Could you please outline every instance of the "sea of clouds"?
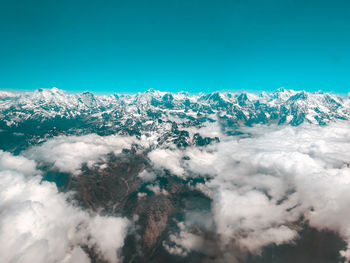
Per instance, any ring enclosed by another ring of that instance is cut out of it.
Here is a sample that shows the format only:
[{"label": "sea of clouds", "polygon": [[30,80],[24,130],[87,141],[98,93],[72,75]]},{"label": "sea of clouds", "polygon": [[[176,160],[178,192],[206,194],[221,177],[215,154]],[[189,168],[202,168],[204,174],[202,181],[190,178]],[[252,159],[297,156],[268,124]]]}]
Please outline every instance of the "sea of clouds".
[{"label": "sea of clouds", "polygon": [[[350,137],[350,122],[338,121],[325,126],[319,126],[307,124],[296,127],[288,126],[258,126],[241,128],[241,136],[228,136],[221,132],[219,126],[211,124],[199,129],[191,129],[190,134],[199,133],[204,136],[220,136],[220,142],[203,147],[189,147],[181,149],[168,145],[152,148],[148,155],[154,169],[169,171],[171,175],[184,179],[203,177],[205,182],[195,186],[212,199],[212,211],[215,230],[223,247],[235,246],[253,253],[259,253],[261,248],[269,244],[277,244],[290,243],[297,239],[300,225],[307,224],[320,230],[326,229],[338,233],[348,244],[348,248],[338,253],[350,260]],[[82,136],[62,136],[53,138],[42,144],[34,146],[17,156],[0,151],[0,250],[3,262],[90,262],[83,246],[93,248],[100,257],[110,262],[120,261],[119,249],[123,246],[129,223],[127,219],[120,217],[102,216],[78,207],[72,199],[70,193],[60,193],[54,183],[42,181],[41,172],[37,167],[44,163],[49,164],[58,171],[78,174],[83,163],[90,165],[102,161],[109,152],[117,154],[136,143],[148,148],[151,145],[132,137],[123,137],[115,135],[102,137],[94,134]],[[201,236],[187,231],[192,222],[178,222],[180,231],[169,236],[171,243],[164,243],[164,247],[171,253],[186,256],[190,250],[200,250],[200,244],[205,242]],[[156,179],[149,175],[147,181]],[[154,192],[161,192],[154,188]]]}]

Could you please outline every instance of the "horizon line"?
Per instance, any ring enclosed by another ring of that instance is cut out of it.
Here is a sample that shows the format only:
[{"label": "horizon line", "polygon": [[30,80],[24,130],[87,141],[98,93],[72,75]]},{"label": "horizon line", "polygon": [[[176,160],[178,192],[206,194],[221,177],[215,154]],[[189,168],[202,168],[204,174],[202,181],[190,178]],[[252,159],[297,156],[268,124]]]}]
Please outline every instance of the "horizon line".
[{"label": "horizon line", "polygon": [[67,90],[58,88],[54,86],[50,88],[39,88],[30,90],[14,89],[0,89],[0,93],[5,92],[16,94],[33,93],[37,91],[43,90],[54,91],[52,90],[62,91],[66,94],[70,95],[87,93],[91,93],[97,96],[105,96],[117,94],[126,95],[134,95],[148,93],[153,92],[157,92],[172,94],[179,94],[184,93],[187,95],[193,95],[191,96],[200,95],[206,95],[215,93],[220,92],[218,93],[223,93],[240,94],[245,93],[249,94],[260,95],[264,93],[270,94],[283,90],[295,92],[304,92],[312,94],[326,94],[337,95],[343,97],[350,97],[350,91],[346,93],[342,93],[331,91],[325,91],[321,90],[315,91],[307,91],[304,89],[297,90],[295,89],[289,89],[284,87],[280,87],[276,89],[272,90],[252,90],[236,89],[238,90],[220,89],[209,92],[191,92],[183,90],[177,91],[169,91],[151,88],[144,91],[132,92],[117,92],[119,91],[111,92],[95,91],[87,90],[83,91],[73,90]]}]

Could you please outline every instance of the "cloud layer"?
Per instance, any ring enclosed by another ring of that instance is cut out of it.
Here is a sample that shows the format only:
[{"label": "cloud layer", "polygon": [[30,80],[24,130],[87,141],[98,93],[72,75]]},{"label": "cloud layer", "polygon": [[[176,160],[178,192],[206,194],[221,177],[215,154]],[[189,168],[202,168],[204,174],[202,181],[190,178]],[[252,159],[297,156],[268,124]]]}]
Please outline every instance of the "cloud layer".
[{"label": "cloud layer", "polygon": [[[191,131],[192,134],[199,133],[203,136],[220,136],[220,142],[201,147],[191,146],[181,150],[170,145],[154,145],[147,155],[153,167],[149,167],[139,175],[145,181],[153,181],[147,189],[157,194],[171,195],[157,183],[156,170],[167,170],[170,174],[185,179],[204,177],[195,187],[212,199],[212,209],[215,225],[215,231],[221,245],[227,248],[237,248],[258,254],[262,247],[272,243],[277,244],[290,243],[298,238],[300,227],[306,223],[320,230],[327,229],[338,233],[348,244],[348,248],[339,253],[350,260],[350,191],[350,122],[339,121],[326,126],[302,125],[297,127],[285,126],[259,126],[241,128],[242,136],[230,136],[220,133],[220,127],[213,124],[209,127]],[[0,150],[0,252],[5,262],[90,262],[84,247],[91,249],[100,257],[110,262],[118,262],[120,258],[118,251],[123,245],[129,221],[124,218],[102,216],[85,211],[75,205],[69,193],[60,193],[54,184],[42,181],[36,164],[50,164],[61,172],[78,173],[83,163],[91,166],[104,159],[109,152],[117,154],[135,143],[143,145],[144,149],[152,144],[151,140],[112,135],[103,137],[93,134],[82,136],[60,136],[26,150],[24,156],[15,156]],[[170,253],[185,256],[192,251],[203,251],[202,245],[205,241],[201,236],[191,232],[191,222],[186,222],[178,222],[179,233],[172,233],[163,245]],[[139,199],[146,198],[145,194],[139,193]]]},{"label": "cloud layer", "polygon": [[[339,122],[326,126],[303,125],[298,127],[282,126],[256,126],[252,128],[244,128],[243,133],[250,136],[220,136],[221,142],[200,148],[194,147],[184,150],[166,149],[162,150],[167,154],[162,154],[160,149],[150,156],[156,167],[162,167],[171,171],[176,175],[183,178],[187,177],[204,176],[209,178],[205,185],[213,200],[213,209],[217,231],[221,237],[223,244],[235,243],[242,248],[254,252],[259,252],[260,248],[271,243],[280,244],[292,241],[298,237],[298,227],[301,221],[319,229],[328,229],[337,232],[350,246],[350,195],[348,190],[350,185],[350,122]],[[339,252],[350,259],[350,247],[348,250]],[[161,154],[167,158],[160,158]]]}]

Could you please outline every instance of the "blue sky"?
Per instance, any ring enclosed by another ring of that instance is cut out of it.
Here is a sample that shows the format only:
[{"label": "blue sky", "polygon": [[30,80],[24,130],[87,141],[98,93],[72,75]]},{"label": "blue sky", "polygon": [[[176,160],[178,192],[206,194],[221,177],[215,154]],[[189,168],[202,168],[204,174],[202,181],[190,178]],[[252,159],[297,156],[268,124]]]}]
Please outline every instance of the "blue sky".
[{"label": "blue sky", "polygon": [[143,91],[151,88],[169,91],[208,92],[216,90],[247,91],[274,90],[282,86],[292,89],[313,91],[320,90],[342,93],[350,92],[350,0],[230,0],[127,0],[123,1],[91,0],[37,0],[23,1],[1,0],[0,8],[0,89],[10,89],[33,90],[37,88],[49,88],[53,86],[73,92],[86,90],[102,93]]}]

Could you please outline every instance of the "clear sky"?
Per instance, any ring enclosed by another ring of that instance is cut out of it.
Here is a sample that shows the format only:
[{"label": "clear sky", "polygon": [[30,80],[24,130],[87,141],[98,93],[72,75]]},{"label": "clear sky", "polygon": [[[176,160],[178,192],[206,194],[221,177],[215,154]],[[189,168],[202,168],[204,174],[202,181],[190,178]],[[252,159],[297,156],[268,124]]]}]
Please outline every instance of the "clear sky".
[{"label": "clear sky", "polygon": [[320,90],[344,93],[350,92],[350,0],[179,0],[94,0],[32,0],[28,1],[0,0],[0,89],[12,89],[33,90],[37,88],[49,88],[53,86],[73,92],[87,90],[102,93],[143,91],[151,88],[169,91],[209,92],[216,90],[226,90],[271,91],[283,86],[291,89]]}]

